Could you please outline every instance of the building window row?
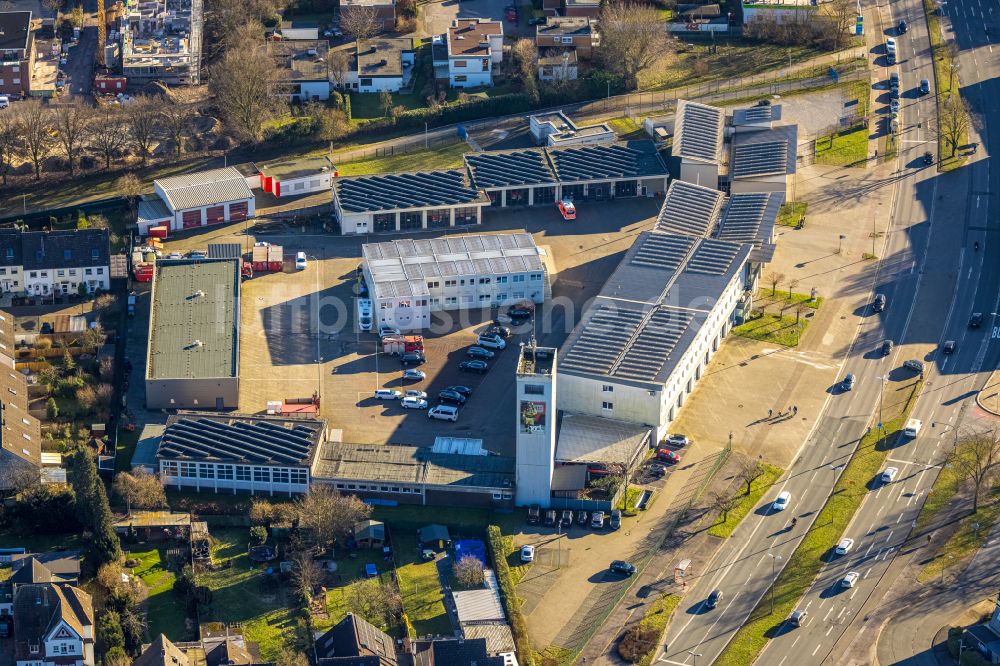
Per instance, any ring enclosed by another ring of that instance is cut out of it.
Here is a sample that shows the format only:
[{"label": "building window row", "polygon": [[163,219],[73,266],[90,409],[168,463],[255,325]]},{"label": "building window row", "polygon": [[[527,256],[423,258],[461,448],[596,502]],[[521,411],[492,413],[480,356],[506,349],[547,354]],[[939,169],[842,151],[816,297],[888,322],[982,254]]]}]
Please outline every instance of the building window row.
[{"label": "building window row", "polygon": [[335,486],[337,490],[375,492],[409,494],[420,494],[420,489],[415,487],[382,485],[378,484],[364,483],[336,483]]},{"label": "building window row", "polygon": [[219,465],[212,463],[203,463],[164,461],[162,467],[164,476],[169,477],[212,479],[243,482],[290,484],[304,485],[308,483],[308,473],[306,469],[292,468],[255,467],[247,465]]}]

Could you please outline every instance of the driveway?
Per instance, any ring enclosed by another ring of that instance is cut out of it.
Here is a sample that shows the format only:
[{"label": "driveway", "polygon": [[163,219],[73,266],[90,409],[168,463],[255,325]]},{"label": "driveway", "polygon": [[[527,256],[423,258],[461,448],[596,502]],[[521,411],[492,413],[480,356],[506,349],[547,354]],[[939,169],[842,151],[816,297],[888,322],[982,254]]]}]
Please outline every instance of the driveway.
[{"label": "driveway", "polygon": [[67,64],[60,67],[67,76],[69,89],[72,95],[89,95],[91,91],[98,37],[96,25],[86,25],[81,31],[79,43],[69,49]]}]

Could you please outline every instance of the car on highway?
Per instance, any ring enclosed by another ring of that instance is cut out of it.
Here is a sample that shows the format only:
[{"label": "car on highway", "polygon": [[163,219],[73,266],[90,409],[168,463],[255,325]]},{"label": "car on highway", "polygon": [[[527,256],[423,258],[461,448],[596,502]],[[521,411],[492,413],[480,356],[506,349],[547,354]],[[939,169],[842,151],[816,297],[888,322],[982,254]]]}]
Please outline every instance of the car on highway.
[{"label": "car on highway", "polygon": [[406,397],[401,400],[402,409],[427,409],[429,405],[426,399],[415,397]]},{"label": "car on highway", "polygon": [[914,359],[909,359],[903,362],[903,367],[917,373],[924,373],[924,365],[921,361]]},{"label": "car on highway", "polygon": [[840,580],[840,586],[844,588],[852,588],[860,577],[858,573],[853,571],[848,573]]},{"label": "car on highway", "polygon": [[807,610],[796,610],[789,616],[789,622],[792,626],[799,627],[804,626],[807,620],[808,614]]},{"label": "car on highway", "polygon": [[899,470],[895,467],[889,467],[884,470],[880,476],[881,483],[891,483],[894,479]]},{"label": "car on highway", "polygon": [[534,546],[528,545],[524,545],[521,549],[520,554],[520,558],[521,562],[527,563],[534,562],[535,550]]},{"label": "car on highway", "polygon": [[438,399],[442,402],[457,405],[464,405],[468,399],[463,395],[453,391],[443,390],[438,393]]},{"label": "car on highway", "polygon": [[971,328],[979,328],[982,324],[983,318],[983,314],[978,312],[974,312],[970,317],[968,326]]},{"label": "car on highway", "polygon": [[887,297],[883,294],[879,293],[874,296],[872,305],[874,312],[880,312],[884,311],[887,305]]},{"label": "car on highway", "polygon": [[848,391],[852,391],[856,384],[856,379],[854,374],[847,374],[844,378],[841,383],[841,389],[846,392]]},{"label": "car on highway", "polygon": [[666,444],[679,448],[685,447],[690,443],[690,439],[686,435],[680,434],[675,434],[671,435],[668,435],[666,439]]},{"label": "car on highway", "polygon": [[791,495],[789,491],[782,491],[777,497],[772,504],[772,511],[782,511],[786,509],[790,503]]},{"label": "car on highway", "polygon": [[713,609],[717,607],[718,603],[722,600],[723,596],[723,592],[719,589],[714,589],[707,598],[705,602],[705,607],[709,609]]},{"label": "car on highway", "polygon": [[494,352],[479,346],[473,346],[468,348],[466,353],[468,357],[483,359],[490,359],[494,358],[495,354]]},{"label": "car on highway", "polygon": [[929,79],[921,79],[919,86],[918,91],[920,95],[925,95],[930,93]]},{"label": "car on highway", "polygon": [[574,203],[568,199],[563,199],[558,203],[558,208],[564,220],[576,220],[576,211]]},{"label": "car on highway", "polygon": [[479,360],[472,360],[468,361],[464,361],[459,364],[459,370],[465,372],[470,372],[482,374],[486,373],[488,370],[488,365],[485,361]]},{"label": "car on highway", "polygon": [[835,553],[838,555],[844,555],[848,553],[852,549],[854,544],[854,540],[850,538],[843,538],[838,544],[835,549]]},{"label": "car on highway", "polygon": [[881,352],[883,356],[891,354],[894,344],[891,339],[887,339],[882,342],[881,348]]},{"label": "car on highway", "polygon": [[610,563],[609,570],[612,573],[620,573],[629,576],[633,575],[636,571],[635,566],[623,560],[615,560]]},{"label": "car on highway", "polygon": [[426,359],[422,353],[414,352],[408,352],[399,356],[402,365],[419,365],[425,363]]},{"label": "car on highway", "polygon": [[426,378],[426,374],[424,371],[413,369],[408,369],[403,372],[402,380],[411,381],[421,381]]},{"label": "car on highway", "polygon": [[410,398],[427,399],[428,395],[426,392],[418,390],[407,390],[404,394],[404,398]]},{"label": "car on highway", "polygon": [[382,400],[399,400],[402,396],[401,392],[397,390],[384,389],[380,389],[375,391],[374,395],[375,399]]},{"label": "car on highway", "polygon": [[953,339],[945,342],[942,346],[942,352],[947,355],[953,354],[956,348],[956,343]]},{"label": "car on highway", "polygon": [[467,397],[471,396],[472,392],[472,388],[462,385],[450,385],[444,389],[458,393]]}]

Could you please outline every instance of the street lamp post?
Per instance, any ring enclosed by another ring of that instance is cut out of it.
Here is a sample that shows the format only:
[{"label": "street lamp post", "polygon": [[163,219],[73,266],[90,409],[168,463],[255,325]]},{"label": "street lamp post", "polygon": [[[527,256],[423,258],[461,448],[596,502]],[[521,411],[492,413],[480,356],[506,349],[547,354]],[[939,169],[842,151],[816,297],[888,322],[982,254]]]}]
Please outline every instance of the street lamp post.
[{"label": "street lamp post", "polygon": [[838,249],[837,254],[840,254],[842,251],[842,244],[844,239],[846,239],[846,235],[842,234],[839,235]]},{"label": "street lamp post", "polygon": [[697,653],[691,650],[690,650],[686,652],[693,657],[693,659],[692,666],[696,666],[697,662],[697,658],[703,656],[702,653]]},{"label": "street lamp post", "polygon": [[770,613],[773,614],[774,610],[774,599],[776,580],[776,561],[782,560],[782,556],[769,553],[772,563],[772,582],[770,598]]}]

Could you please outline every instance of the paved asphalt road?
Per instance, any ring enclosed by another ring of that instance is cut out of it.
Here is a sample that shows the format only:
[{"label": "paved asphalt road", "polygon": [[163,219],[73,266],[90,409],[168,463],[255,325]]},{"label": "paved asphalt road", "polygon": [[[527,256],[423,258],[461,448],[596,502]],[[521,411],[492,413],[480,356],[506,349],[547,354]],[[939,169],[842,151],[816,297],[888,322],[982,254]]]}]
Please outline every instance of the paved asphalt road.
[{"label": "paved asphalt road", "polygon": [[[687,597],[694,602],[672,622],[660,662],[679,664],[708,663],[712,663],[765,593],[774,572],[779,571],[825,501],[841,465],[853,451],[879,401],[880,377],[900,378],[900,361],[917,356],[928,362],[928,384],[913,413],[926,424],[920,436],[890,452],[890,464],[900,471],[889,486],[873,483],[872,492],[845,534],[856,540],[854,551],[826,567],[799,606],[808,608],[812,620],[799,630],[782,630],[757,661],[764,664],[822,664],[873,591],[909,531],[964,410],[999,359],[995,313],[1000,277],[1000,239],[997,220],[989,221],[990,193],[995,191],[987,159],[942,176],[921,164],[924,151],[934,151],[933,135],[927,127],[934,118],[933,97],[919,98],[914,92],[921,78],[934,79],[930,68],[929,43],[918,0],[896,0],[882,12],[899,43],[903,132],[900,148],[892,228],[877,281],[877,291],[888,295],[889,309],[874,317],[863,300],[857,303],[863,318],[843,370],[859,377],[854,392],[830,396],[824,414],[787,475],[767,496],[761,508],[740,526]],[[777,515],[765,507],[781,489],[792,493],[791,508]],[[714,611],[706,611],[701,602],[715,587],[723,590],[726,600]],[[907,344],[887,358],[873,352],[884,337]],[[849,569],[863,576],[854,589],[838,590],[839,581]],[[981,330],[967,329],[968,315],[977,310],[988,315]],[[946,339],[958,342],[954,356],[941,356],[934,348]],[[904,17],[911,26],[905,36],[895,35],[895,24]],[[995,109],[998,94],[985,95]],[[793,515],[799,518],[796,528],[789,527]],[[968,71],[963,58],[963,82]]]}]

